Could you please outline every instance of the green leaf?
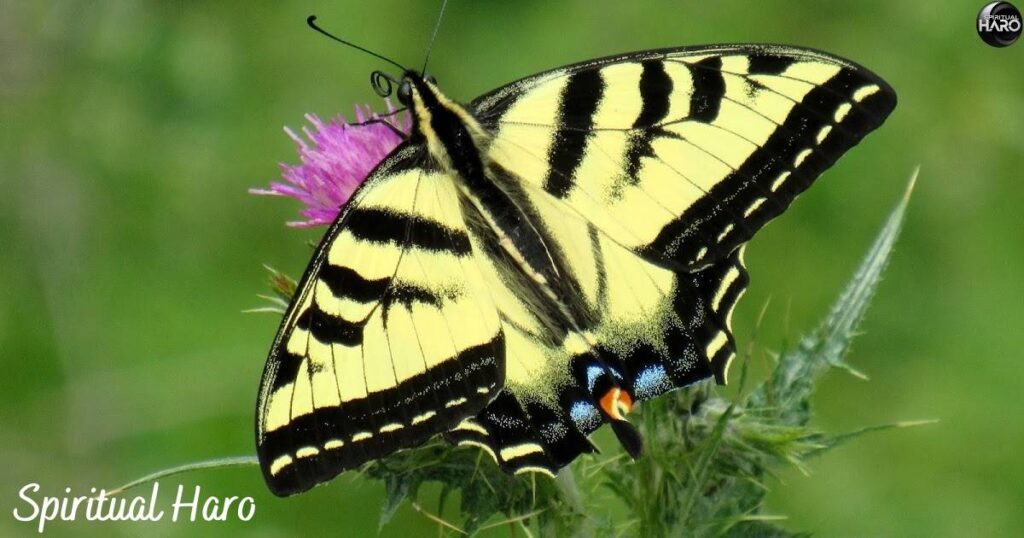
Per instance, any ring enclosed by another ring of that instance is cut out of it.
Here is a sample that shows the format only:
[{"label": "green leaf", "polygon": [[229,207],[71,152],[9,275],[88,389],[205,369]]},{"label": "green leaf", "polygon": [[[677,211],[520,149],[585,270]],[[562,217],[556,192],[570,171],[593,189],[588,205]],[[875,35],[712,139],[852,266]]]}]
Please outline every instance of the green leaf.
[{"label": "green leaf", "polygon": [[819,446],[804,453],[804,457],[808,457],[817,456],[821,454],[866,434],[900,428],[906,428],[939,423],[938,420],[932,419],[930,420],[904,421],[887,424],[865,427],[849,432],[841,434],[828,436],[823,436],[819,442]]},{"label": "green leaf", "polygon": [[378,532],[391,520],[397,510],[408,496],[410,487],[410,481],[400,479],[396,476],[385,479],[385,500],[382,506],[378,528]]},{"label": "green leaf", "polygon": [[715,426],[696,454],[696,458],[691,467],[690,486],[685,490],[680,503],[680,517],[676,520],[686,523],[690,522],[693,518],[697,500],[704,496],[707,489],[712,467],[712,462],[717,454],[728,424],[733,416],[734,406],[730,405],[720,416],[716,422]]},{"label": "green leaf", "polygon": [[832,368],[840,368],[862,379],[867,377],[843,361],[889,260],[901,228],[906,208],[919,171],[915,170],[910,179],[904,195],[888,217],[879,234],[851,280],[831,309],[823,323],[812,333],[801,340],[797,348],[781,356],[769,379],[752,392],[748,398],[748,407],[776,414],[786,424],[805,425],[810,418],[809,399],[816,382],[822,374]]},{"label": "green leaf", "polygon": [[263,265],[269,274],[268,279],[271,289],[277,297],[281,299],[286,303],[290,302],[295,293],[297,288],[297,284],[296,280],[276,269],[268,265]]},{"label": "green leaf", "polygon": [[236,457],[226,457],[200,461],[162,469],[139,478],[118,487],[105,491],[108,497],[116,496],[130,489],[165,478],[170,476],[208,469],[219,469],[246,466],[258,466],[258,459],[254,456],[240,456]]}]

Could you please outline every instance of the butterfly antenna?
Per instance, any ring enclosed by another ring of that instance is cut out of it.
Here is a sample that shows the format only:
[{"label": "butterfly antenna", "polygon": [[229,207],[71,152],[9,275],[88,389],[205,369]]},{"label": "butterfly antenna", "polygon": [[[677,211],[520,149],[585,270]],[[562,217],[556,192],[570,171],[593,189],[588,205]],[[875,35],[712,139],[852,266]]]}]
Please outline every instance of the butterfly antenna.
[{"label": "butterfly antenna", "polygon": [[310,15],[307,19],[307,26],[333,40],[366,53],[377,58],[385,61],[397,67],[404,72],[408,70],[404,66],[380,54],[374,52],[338,37],[328,32],[316,24],[317,15]]},{"label": "butterfly antenna", "polygon": [[447,0],[443,0],[440,12],[428,45],[426,56],[424,60],[423,67],[421,70],[421,75],[425,74],[427,66],[433,46],[439,31],[443,19],[447,4]]}]

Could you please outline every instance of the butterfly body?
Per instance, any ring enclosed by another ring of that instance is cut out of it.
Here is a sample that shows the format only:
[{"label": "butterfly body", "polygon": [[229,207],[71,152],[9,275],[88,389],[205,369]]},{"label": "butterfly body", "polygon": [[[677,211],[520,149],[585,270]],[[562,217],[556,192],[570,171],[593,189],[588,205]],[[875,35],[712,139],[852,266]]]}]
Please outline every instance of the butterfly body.
[{"label": "butterfly body", "polygon": [[875,75],[848,61],[807,49],[780,46],[728,45],[641,52],[577,64],[521,79],[462,106],[445,96],[430,78],[406,72],[397,95],[414,117],[410,136],[369,175],[323,238],[283,321],[264,373],[257,412],[257,444],[264,475],[275,494],[294,494],[367,461],[444,433],[450,441],[482,447],[507,471],[553,473],[593,447],[586,436],[608,421],[630,455],[639,456],[641,440],[625,419],[634,403],[712,376],[722,383],[735,345],[729,328],[732,309],[748,282],[741,256],[745,241],[781,211],[842,153],[882,122],[895,105],[895,93]]}]

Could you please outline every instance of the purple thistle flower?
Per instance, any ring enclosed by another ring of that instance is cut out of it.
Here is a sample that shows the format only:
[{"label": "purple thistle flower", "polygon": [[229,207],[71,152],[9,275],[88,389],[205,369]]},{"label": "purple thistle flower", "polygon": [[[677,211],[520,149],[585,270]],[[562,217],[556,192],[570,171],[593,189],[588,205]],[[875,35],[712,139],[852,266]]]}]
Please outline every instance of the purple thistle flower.
[{"label": "purple thistle flower", "polygon": [[[344,116],[340,115],[326,123],[312,113],[305,116],[312,127],[303,127],[302,131],[309,143],[286,126],[285,131],[295,142],[298,148],[301,165],[295,166],[281,163],[282,176],[286,183],[272,182],[268,189],[250,189],[249,193],[262,195],[291,196],[306,206],[299,211],[306,220],[286,222],[289,227],[308,227],[331,224],[343,206],[368,175],[402,140],[396,132],[382,123],[360,124],[379,117],[369,106],[361,107],[357,105],[355,109],[355,123],[349,123]],[[406,111],[387,119],[400,131],[407,133],[411,130],[411,119]],[[391,102],[387,102],[388,112],[394,112]]]}]

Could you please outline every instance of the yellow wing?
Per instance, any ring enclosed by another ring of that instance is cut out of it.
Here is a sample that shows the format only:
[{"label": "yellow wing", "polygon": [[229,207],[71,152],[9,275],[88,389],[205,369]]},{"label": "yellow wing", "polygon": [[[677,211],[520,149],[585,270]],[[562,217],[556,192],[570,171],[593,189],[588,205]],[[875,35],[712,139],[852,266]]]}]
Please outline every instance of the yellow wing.
[{"label": "yellow wing", "polygon": [[300,285],[273,345],[261,383],[257,413],[257,441],[259,460],[269,487],[278,495],[296,494],[355,466],[405,446],[413,446],[479,412],[502,388],[505,369],[505,344],[495,305],[475,261],[451,178],[420,165],[419,149],[410,146],[396,151],[371,175],[324,238]]},{"label": "yellow wing", "polygon": [[726,256],[777,215],[827,167],[883,121],[896,104],[895,92],[876,75],[849,61],[817,51],[785,46],[726,45],[644,52],[588,62],[529,77],[483,96],[472,103],[476,114],[495,135],[487,157],[521,178],[533,196],[551,196],[625,247],[643,256],[692,269],[706,266]]}]

